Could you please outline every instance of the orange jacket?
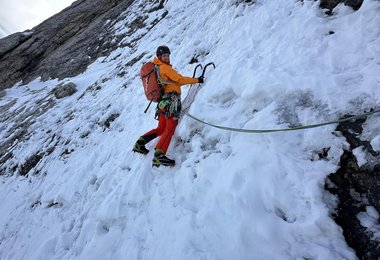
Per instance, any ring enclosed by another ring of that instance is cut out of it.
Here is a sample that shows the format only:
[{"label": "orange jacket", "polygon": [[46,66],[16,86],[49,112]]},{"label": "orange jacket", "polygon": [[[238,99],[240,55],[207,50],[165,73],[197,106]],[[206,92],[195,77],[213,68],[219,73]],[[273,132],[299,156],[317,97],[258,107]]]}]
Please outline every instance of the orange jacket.
[{"label": "orange jacket", "polygon": [[155,57],[153,61],[153,63],[159,65],[159,72],[162,79],[163,80],[169,82],[174,82],[171,84],[165,85],[164,89],[164,93],[175,92],[179,94],[181,94],[181,86],[183,85],[190,84],[194,84],[199,82],[197,78],[195,78],[187,77],[183,76],[174,70],[170,64],[163,63],[161,60],[156,57]]}]

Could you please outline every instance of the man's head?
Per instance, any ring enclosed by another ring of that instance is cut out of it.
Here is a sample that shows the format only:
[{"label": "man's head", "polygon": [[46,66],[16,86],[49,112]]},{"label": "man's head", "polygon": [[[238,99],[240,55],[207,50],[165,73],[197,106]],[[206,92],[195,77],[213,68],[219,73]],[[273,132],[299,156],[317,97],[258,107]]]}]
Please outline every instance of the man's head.
[{"label": "man's head", "polygon": [[169,64],[170,62],[170,49],[166,46],[163,45],[158,47],[156,52],[156,56],[162,61]]}]

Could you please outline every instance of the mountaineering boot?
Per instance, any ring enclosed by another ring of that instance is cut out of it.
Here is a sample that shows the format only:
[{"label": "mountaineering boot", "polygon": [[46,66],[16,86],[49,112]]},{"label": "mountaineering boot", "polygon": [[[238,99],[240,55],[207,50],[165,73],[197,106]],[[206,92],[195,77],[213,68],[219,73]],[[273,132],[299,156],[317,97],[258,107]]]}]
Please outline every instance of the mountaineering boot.
[{"label": "mountaineering boot", "polygon": [[149,153],[149,151],[145,146],[146,142],[144,138],[144,137],[141,136],[135,144],[134,148],[133,149],[134,152],[140,153],[144,155],[145,155]]},{"label": "mountaineering boot", "polygon": [[160,149],[156,149],[155,152],[152,165],[154,167],[158,167],[162,165],[165,166],[174,167],[175,165],[175,161],[166,157],[165,153],[161,150]]}]

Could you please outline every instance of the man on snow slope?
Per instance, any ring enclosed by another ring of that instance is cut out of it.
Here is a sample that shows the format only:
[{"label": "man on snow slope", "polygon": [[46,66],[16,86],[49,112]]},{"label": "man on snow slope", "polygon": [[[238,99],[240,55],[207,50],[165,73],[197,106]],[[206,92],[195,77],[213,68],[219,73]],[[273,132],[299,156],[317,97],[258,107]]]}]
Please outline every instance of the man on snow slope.
[{"label": "man on snow slope", "polygon": [[188,84],[203,83],[204,81],[203,77],[195,78],[187,77],[183,76],[173,69],[170,63],[170,49],[166,46],[159,46],[156,52],[156,56],[153,61],[153,63],[159,66],[159,75],[166,84],[162,84],[163,90],[163,95],[157,106],[156,115],[158,118],[158,124],[157,128],[151,130],[140,137],[135,144],[133,151],[146,155],[149,151],[145,146],[147,143],[159,136],[161,137],[156,145],[152,166],[159,167],[160,165],[169,166],[175,166],[175,161],[166,156],[167,151],[173,135],[178,124],[178,120],[181,112],[181,86]]}]

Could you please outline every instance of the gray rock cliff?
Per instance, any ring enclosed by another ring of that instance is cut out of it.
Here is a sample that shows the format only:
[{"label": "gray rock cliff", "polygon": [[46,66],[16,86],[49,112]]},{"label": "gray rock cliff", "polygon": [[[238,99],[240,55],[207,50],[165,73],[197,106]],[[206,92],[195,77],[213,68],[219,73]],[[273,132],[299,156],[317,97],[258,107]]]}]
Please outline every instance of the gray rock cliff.
[{"label": "gray rock cliff", "polygon": [[[0,90],[7,88],[20,81],[26,83],[40,76],[44,80],[51,78],[63,78],[77,75],[85,70],[89,64],[99,57],[107,55],[118,46],[119,42],[114,40],[112,30],[109,29],[117,20],[121,13],[133,3],[133,0],[96,0],[92,1],[78,0],[64,10],[48,19],[39,25],[28,31],[13,34],[0,40]],[[120,40],[124,35],[119,35]]]}]

